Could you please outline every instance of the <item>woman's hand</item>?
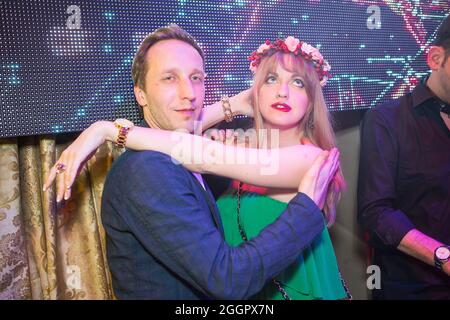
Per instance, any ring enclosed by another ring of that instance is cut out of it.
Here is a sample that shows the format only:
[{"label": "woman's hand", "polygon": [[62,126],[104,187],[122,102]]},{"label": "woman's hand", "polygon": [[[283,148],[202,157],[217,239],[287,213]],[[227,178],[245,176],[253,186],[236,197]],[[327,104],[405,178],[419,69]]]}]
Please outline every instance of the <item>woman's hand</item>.
[{"label": "woman's hand", "polygon": [[[107,135],[107,128],[114,124],[108,122],[98,121],[83,131],[77,139],[66,149],[62,153],[55,165],[53,166],[45,183],[43,189],[45,191],[50,187],[56,178],[57,194],[57,202],[61,201],[64,197],[65,200],[69,199],[71,192],[71,187],[75,179],[85,164],[95,153],[100,145],[104,143]],[[64,164],[64,169],[60,169],[58,174],[58,166],[60,166]]]},{"label": "woman's hand", "polygon": [[329,185],[336,173],[339,166],[339,151],[334,147],[330,152],[326,151],[322,151],[316,159],[310,169],[305,174],[299,186],[298,191],[306,194],[312,199],[321,210],[323,209],[326,199]]},{"label": "woman's hand", "polygon": [[253,117],[253,109],[252,105],[251,100],[252,89],[250,87],[249,89],[242,91],[236,95],[231,97],[230,98],[230,104],[232,109],[242,115]]}]

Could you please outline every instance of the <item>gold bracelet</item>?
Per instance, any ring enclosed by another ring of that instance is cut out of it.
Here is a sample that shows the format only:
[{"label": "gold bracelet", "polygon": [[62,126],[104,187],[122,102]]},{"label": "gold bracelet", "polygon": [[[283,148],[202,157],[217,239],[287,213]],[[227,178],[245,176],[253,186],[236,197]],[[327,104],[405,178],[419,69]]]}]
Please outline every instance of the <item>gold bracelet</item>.
[{"label": "gold bracelet", "polygon": [[126,141],[128,133],[134,126],[134,124],[130,121],[126,119],[116,119],[114,122],[115,127],[118,129],[118,134],[115,145],[120,148],[124,148],[125,146]]},{"label": "gold bracelet", "polygon": [[225,95],[223,95],[221,99],[222,106],[224,113],[224,119],[227,123],[232,122],[234,118],[234,114],[231,109],[231,106],[229,101],[229,97]]}]

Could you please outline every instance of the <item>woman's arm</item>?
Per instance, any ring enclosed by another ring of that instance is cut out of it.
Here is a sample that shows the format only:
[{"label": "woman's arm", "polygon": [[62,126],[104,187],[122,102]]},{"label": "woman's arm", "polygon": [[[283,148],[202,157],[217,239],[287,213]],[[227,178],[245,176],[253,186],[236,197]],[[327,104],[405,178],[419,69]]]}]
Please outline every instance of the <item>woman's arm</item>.
[{"label": "woman's arm", "polygon": [[[275,188],[297,188],[304,174],[322,150],[312,146],[304,146],[300,145],[277,149],[256,149],[223,144],[203,137],[181,132],[138,127],[134,127],[128,134],[126,142],[126,148],[137,150],[151,150],[161,152],[171,156],[176,161],[191,171],[212,174],[226,177],[254,185]],[[44,185],[44,192],[57,177],[57,201],[70,198],[70,190],[81,166],[105,140],[116,141],[118,130],[112,122],[106,121],[98,121],[85,130],[81,134],[61,155],[56,164],[65,164],[65,171],[57,174],[57,165],[53,166]]]},{"label": "woman's arm", "polygon": [[[277,149],[264,149],[248,148],[223,144],[203,137],[181,132],[138,127],[134,127],[128,134],[126,147],[135,150],[149,150],[158,151],[169,155],[188,169],[195,172],[212,174],[226,177],[254,185],[275,188],[297,188],[305,172],[309,169],[321,150],[317,147],[299,145]],[[106,140],[115,141],[117,137],[117,129],[112,122],[99,122]]]},{"label": "woman's arm", "polygon": [[[251,105],[251,89],[247,89],[230,98],[229,99],[231,110],[235,115],[246,115],[252,117],[253,113]],[[224,113],[221,101],[219,101],[211,105],[204,107],[202,112],[203,112],[202,122],[203,130],[207,130],[218,123],[224,120]]]}]

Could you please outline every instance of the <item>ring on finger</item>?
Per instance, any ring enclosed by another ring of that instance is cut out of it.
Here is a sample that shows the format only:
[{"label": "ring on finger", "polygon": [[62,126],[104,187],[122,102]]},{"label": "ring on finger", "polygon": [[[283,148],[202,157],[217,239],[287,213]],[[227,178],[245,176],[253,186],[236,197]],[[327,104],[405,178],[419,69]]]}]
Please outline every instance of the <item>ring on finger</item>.
[{"label": "ring on finger", "polygon": [[59,174],[65,171],[66,169],[66,165],[62,163],[59,163],[59,162],[55,164],[56,172],[58,174]]}]

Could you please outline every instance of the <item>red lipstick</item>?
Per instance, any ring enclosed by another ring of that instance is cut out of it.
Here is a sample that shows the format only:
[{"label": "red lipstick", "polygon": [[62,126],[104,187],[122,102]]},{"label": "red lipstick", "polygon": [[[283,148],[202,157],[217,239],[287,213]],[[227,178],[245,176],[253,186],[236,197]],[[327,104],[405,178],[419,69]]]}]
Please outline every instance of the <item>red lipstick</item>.
[{"label": "red lipstick", "polygon": [[279,102],[272,104],[271,107],[279,111],[284,112],[289,112],[291,109],[292,108],[288,105],[284,103],[277,103]]}]

